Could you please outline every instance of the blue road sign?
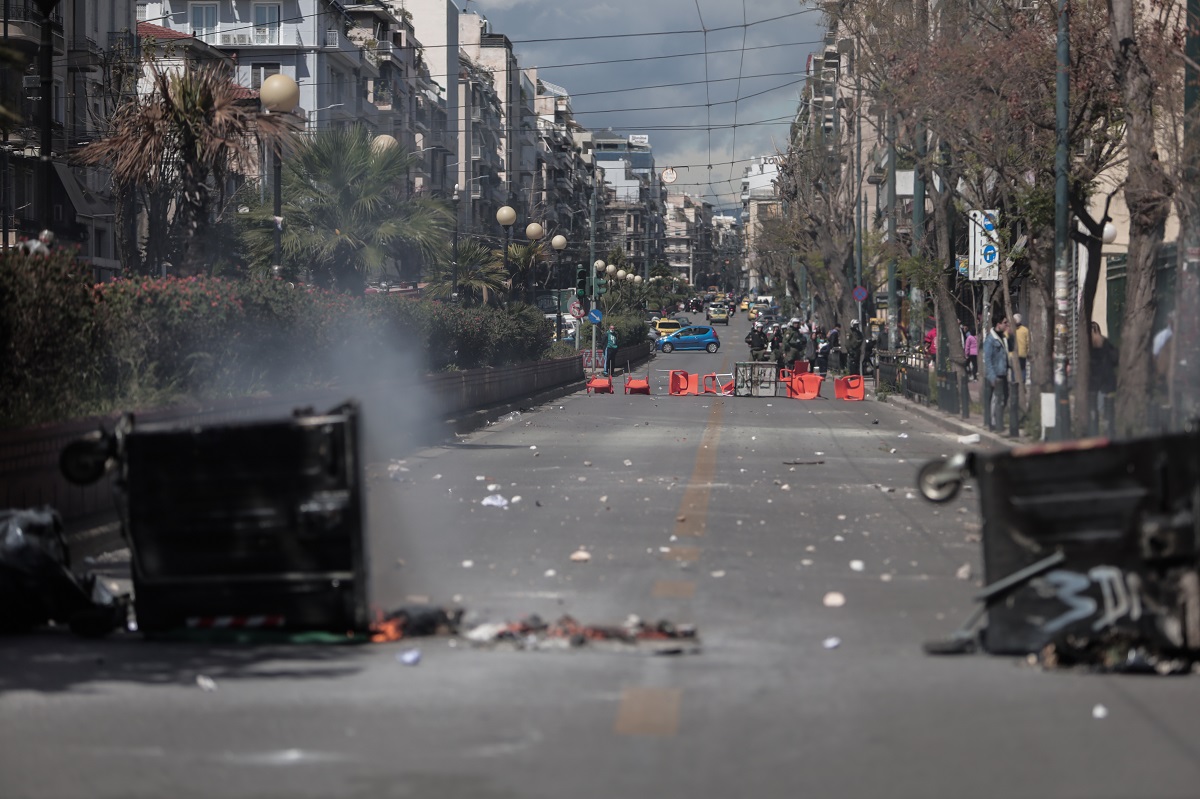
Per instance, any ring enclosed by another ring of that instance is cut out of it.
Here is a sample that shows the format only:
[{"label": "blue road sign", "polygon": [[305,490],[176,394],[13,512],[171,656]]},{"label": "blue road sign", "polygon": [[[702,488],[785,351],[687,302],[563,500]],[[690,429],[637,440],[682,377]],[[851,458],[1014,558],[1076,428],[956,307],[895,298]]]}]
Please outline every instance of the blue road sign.
[{"label": "blue road sign", "polygon": [[983,249],[982,253],[984,262],[987,264],[991,264],[995,262],[998,255],[998,251],[996,246],[992,244],[988,244]]},{"label": "blue road sign", "polygon": [[603,313],[599,308],[593,309],[588,313],[588,320],[593,324],[600,324],[603,319]]},{"label": "blue road sign", "polygon": [[856,286],[852,292],[852,297],[856,302],[861,303],[865,301],[868,295],[868,290],[862,286]]}]

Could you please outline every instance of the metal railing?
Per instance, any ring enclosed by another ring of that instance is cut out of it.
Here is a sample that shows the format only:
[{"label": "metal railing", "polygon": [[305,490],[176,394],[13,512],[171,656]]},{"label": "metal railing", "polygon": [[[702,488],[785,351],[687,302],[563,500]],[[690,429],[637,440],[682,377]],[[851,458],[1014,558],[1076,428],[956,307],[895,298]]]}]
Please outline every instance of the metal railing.
[{"label": "metal railing", "polygon": [[932,400],[930,373],[927,353],[907,350],[887,351],[877,351],[876,389],[883,387],[900,394],[906,398],[924,404],[929,404]]}]

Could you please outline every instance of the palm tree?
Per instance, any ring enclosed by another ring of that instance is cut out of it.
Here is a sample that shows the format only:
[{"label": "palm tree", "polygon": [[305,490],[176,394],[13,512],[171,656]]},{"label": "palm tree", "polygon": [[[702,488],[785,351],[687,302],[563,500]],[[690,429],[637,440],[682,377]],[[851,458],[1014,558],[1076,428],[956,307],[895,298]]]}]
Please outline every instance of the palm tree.
[{"label": "palm tree", "polygon": [[[81,149],[75,157],[81,163],[110,167],[117,197],[119,245],[126,268],[136,272],[154,272],[168,259],[187,273],[194,273],[208,262],[207,247],[215,218],[214,209],[224,208],[226,179],[239,167],[254,162],[257,151],[256,138],[272,142],[284,140],[291,131],[284,115],[262,114],[255,104],[247,104],[241,90],[221,66],[211,65],[162,71],[152,65],[150,93],[132,98],[118,107],[108,125],[112,134]],[[137,232],[138,204],[145,217],[147,235],[143,239]]]},{"label": "palm tree", "polygon": [[[362,126],[320,131],[283,156],[283,228],[281,246],[285,269],[311,270],[317,283],[360,294],[367,277],[389,272],[403,253],[410,252],[429,262],[443,249],[454,218],[444,201],[405,196],[409,172],[417,163],[416,157],[397,144],[379,145]],[[271,204],[264,203],[250,213],[251,226],[244,231],[243,240],[252,261],[262,268],[271,263],[274,235]]]},{"label": "palm tree", "polygon": [[[508,277],[503,268],[503,261],[497,252],[476,239],[459,239],[457,289],[464,305],[488,304],[493,297],[504,295],[508,289]],[[454,274],[455,268],[453,253],[447,252],[436,262],[426,288],[426,294],[436,298],[449,298],[454,290]]]}]

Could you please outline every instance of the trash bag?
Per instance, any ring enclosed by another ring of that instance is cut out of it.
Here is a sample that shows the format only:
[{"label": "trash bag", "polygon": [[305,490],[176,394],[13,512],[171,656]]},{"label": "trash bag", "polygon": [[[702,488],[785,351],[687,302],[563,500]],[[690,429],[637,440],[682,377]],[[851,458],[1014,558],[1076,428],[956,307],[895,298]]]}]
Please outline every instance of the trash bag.
[{"label": "trash bag", "polygon": [[0,633],[24,633],[52,622],[68,624],[74,633],[89,637],[100,637],[125,624],[127,605],[125,599],[114,596],[92,575],[81,581],[70,571],[68,550],[63,537],[61,518],[56,510],[47,507],[39,509],[0,510]]}]

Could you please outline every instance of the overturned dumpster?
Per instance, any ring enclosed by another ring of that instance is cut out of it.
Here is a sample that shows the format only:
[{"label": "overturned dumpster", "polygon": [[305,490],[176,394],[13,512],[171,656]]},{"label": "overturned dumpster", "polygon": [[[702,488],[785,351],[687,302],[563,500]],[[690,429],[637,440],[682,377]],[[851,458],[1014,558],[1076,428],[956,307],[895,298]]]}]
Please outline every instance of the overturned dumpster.
[{"label": "overturned dumpster", "polygon": [[979,481],[985,586],[978,596],[986,626],[977,634],[968,628],[956,636],[957,643],[977,642],[986,651],[997,654],[1070,653],[1076,660],[1117,650],[1129,655],[1195,658],[1200,652],[1200,518],[1200,435],[1192,432],[1115,442],[1099,439],[1017,448],[1001,454],[968,453],[925,465],[917,478],[922,494],[935,503],[952,499],[966,478]]},{"label": "overturned dumpster", "polygon": [[131,552],[135,612],[139,629],[150,634],[188,628],[235,627],[364,632],[369,628],[357,404],[347,403],[322,414],[305,409],[283,419],[191,426],[168,423],[140,424],[126,415],[111,434],[97,434],[70,445],[62,455],[63,472],[76,483],[99,479],[107,469],[115,469],[122,530]]}]

